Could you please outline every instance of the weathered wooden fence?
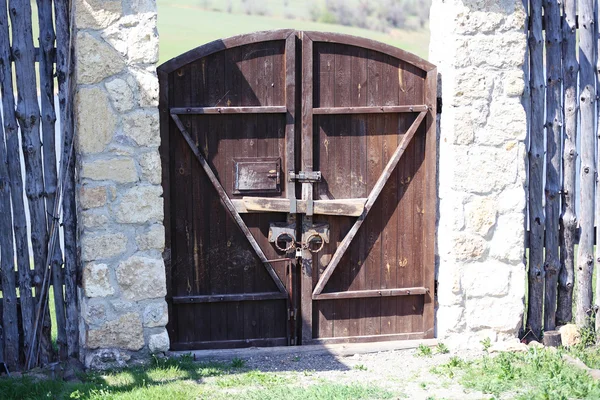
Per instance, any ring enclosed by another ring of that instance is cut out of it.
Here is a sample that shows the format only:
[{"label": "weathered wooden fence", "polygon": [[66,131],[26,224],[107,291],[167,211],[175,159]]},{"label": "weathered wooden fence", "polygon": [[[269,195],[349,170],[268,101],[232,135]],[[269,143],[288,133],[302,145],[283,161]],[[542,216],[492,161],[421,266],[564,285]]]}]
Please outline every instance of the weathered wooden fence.
[{"label": "weathered wooden fence", "polygon": [[[71,24],[69,0],[37,0],[37,7],[33,9],[30,0],[0,0],[0,80],[2,103],[3,134],[0,138],[0,345],[0,372],[24,368],[77,356],[78,351],[76,243],[73,140],[70,79],[71,63]],[[56,323],[56,351],[52,343],[51,330],[52,323]],[[55,310],[51,317],[48,296],[51,291]],[[39,30],[39,47],[35,47],[33,33]],[[60,138],[60,152],[56,151],[56,137]],[[62,248],[59,233],[60,229],[64,238]],[[59,107],[54,109],[57,94]]]},{"label": "weathered wooden fence", "polygon": [[[594,238],[595,215],[600,215],[600,191],[596,191],[598,141],[597,134],[599,85],[598,42],[599,38],[597,0],[529,0],[529,54],[531,105],[529,157],[529,261],[528,304],[526,332],[540,339],[543,330],[547,332],[573,320],[573,297],[576,297],[575,320],[579,326],[590,325],[598,311],[599,293],[593,306],[592,277],[594,262],[594,245],[600,238]],[[600,255],[596,249],[596,259],[600,259]],[[596,328],[600,322],[600,318],[596,318]]]}]

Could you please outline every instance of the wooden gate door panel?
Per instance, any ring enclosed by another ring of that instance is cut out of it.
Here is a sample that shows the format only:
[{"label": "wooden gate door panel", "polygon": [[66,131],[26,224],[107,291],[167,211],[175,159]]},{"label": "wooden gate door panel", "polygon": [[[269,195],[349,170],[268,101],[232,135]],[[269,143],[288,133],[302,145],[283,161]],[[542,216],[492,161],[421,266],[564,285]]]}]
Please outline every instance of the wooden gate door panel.
[{"label": "wooden gate door panel", "polygon": [[[159,69],[163,181],[164,192],[169,320],[168,328],[173,350],[294,344],[299,334],[303,343],[383,340],[433,337],[434,239],[436,204],[435,67],[411,54],[379,43],[343,35],[285,30],[238,36],[204,45],[162,65]],[[282,253],[269,240],[270,227],[275,223],[295,230],[298,252]],[[318,225],[329,232],[321,251],[313,254],[306,247],[310,229]]]},{"label": "wooden gate door panel", "polygon": [[[244,174],[266,173],[284,176],[288,163],[294,164],[294,148],[288,151],[286,141],[293,138],[288,111],[287,69],[294,63],[295,53],[286,51],[286,40],[293,31],[280,31],[263,35],[234,38],[193,51],[161,67],[162,159],[166,176],[165,199],[168,256],[166,260],[168,276],[169,331],[173,349],[189,349],[288,344],[290,336],[288,315],[294,259],[287,262],[265,262],[282,257],[268,241],[269,223],[286,221],[286,214],[276,213],[246,214],[239,215],[234,203],[249,194],[285,199],[293,189],[283,178],[275,191],[267,176],[251,191],[245,191],[248,179],[240,186],[239,165],[245,166]],[[264,171],[265,166],[282,170],[278,171]],[[274,276],[270,275],[269,268],[274,269]]]},{"label": "wooden gate door panel", "polygon": [[[314,223],[328,223],[331,229],[329,242],[318,255],[309,257],[312,264],[312,303],[303,298],[303,311],[310,319],[304,322],[303,343],[318,341],[325,342],[382,340],[433,337],[433,231],[431,222],[435,217],[435,178],[430,171],[435,172],[433,109],[434,94],[430,80],[435,79],[430,66],[415,64],[415,60],[401,51],[392,52],[384,46],[373,46],[373,42],[329,34],[303,32],[303,49],[311,54],[303,53],[303,90],[312,92],[312,101],[303,101],[304,125],[302,135],[313,137],[313,148],[303,146],[303,162],[321,172],[322,180],[312,185],[314,199],[325,200],[373,197],[375,203],[366,202],[364,215],[357,219],[345,216],[313,215]],[[397,165],[391,169],[387,164],[396,159],[401,154]],[[387,170],[390,176],[382,187],[382,176]],[[303,288],[302,297],[309,293]]]}]

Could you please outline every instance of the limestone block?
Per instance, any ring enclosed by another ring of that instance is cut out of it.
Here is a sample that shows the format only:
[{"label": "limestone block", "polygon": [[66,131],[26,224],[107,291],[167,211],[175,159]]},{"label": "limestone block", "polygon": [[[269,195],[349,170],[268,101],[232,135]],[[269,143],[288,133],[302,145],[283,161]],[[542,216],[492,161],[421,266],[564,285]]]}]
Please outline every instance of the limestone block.
[{"label": "limestone block", "polygon": [[508,188],[504,190],[499,194],[497,204],[499,213],[511,213],[509,212],[517,213],[524,212],[526,205],[526,192],[524,187],[517,187],[515,188]]},{"label": "limestone block", "polygon": [[163,302],[149,304],[144,308],[143,315],[143,323],[145,327],[155,327],[166,326],[168,322],[168,310],[166,302],[162,301]]},{"label": "limestone block", "polygon": [[559,331],[561,335],[561,342],[564,347],[570,347],[578,345],[581,341],[581,336],[579,328],[574,324],[567,324],[560,327]]},{"label": "limestone block", "polygon": [[89,32],[80,31],[77,35],[76,56],[77,76],[79,84],[91,84],[99,82],[106,78],[119,73],[123,68],[125,64],[121,55],[107,43],[94,37]]},{"label": "limestone block", "polygon": [[487,242],[479,236],[461,232],[459,232],[453,235],[453,254],[457,260],[472,261],[476,261],[482,259],[487,249]]},{"label": "limestone block", "polygon": [[114,158],[112,159],[104,159],[92,161],[84,161],[82,164],[81,173],[81,177],[97,181],[109,180],[119,183],[128,183],[137,181],[138,177],[134,161],[129,158]]},{"label": "limestone block", "polygon": [[497,206],[496,201],[492,198],[487,197],[475,196],[465,205],[466,215],[466,224],[467,228],[470,232],[477,233],[485,238],[490,231],[490,229],[496,224]]},{"label": "limestone block", "polygon": [[487,329],[493,329],[499,332],[508,332],[516,334],[522,323],[522,318],[524,309],[524,305],[521,299],[516,299],[511,296],[507,296],[503,298],[487,297],[466,299],[466,310],[465,317],[468,328],[472,330]]},{"label": "limestone block", "polygon": [[520,97],[523,95],[525,88],[525,77],[523,71],[519,70],[509,71],[505,73],[504,82],[504,92],[506,96],[511,97]]},{"label": "limestone block", "polygon": [[110,233],[98,234],[84,233],[81,238],[82,260],[85,261],[91,261],[99,259],[103,259],[117,256],[125,252],[127,245],[127,239],[125,235],[121,233]]},{"label": "limestone block", "polygon": [[495,74],[491,73],[488,69],[482,68],[467,68],[457,73],[453,96],[459,104],[468,104],[474,99],[482,98],[487,99],[491,96],[494,85],[494,80]]},{"label": "limestone block", "polygon": [[86,351],[84,360],[86,367],[98,370],[105,370],[118,368],[122,368],[126,366],[131,357],[127,352],[117,349],[102,349],[94,351]]},{"label": "limestone block", "polygon": [[109,270],[108,265],[104,264],[89,263],[84,266],[82,280],[85,296],[90,297],[105,297],[114,294],[114,288],[111,286],[109,276]]},{"label": "limestone block", "polygon": [[492,260],[488,260],[483,262],[469,265],[465,267],[465,271],[463,277],[464,290],[468,298],[493,296],[494,297],[500,297],[508,294],[510,281],[510,275],[511,271],[510,267],[500,262]]},{"label": "limestone block", "polygon": [[438,337],[442,338],[453,332],[459,332],[463,331],[465,327],[464,312],[464,305],[458,305],[456,306],[440,306],[436,314],[436,325],[438,333]]},{"label": "limestone block", "polygon": [[166,330],[159,334],[155,334],[150,336],[148,342],[149,352],[154,353],[165,352],[169,350],[170,344],[169,337]]},{"label": "limestone block", "polygon": [[165,232],[163,224],[157,224],[151,226],[148,230],[140,234],[136,238],[136,242],[140,250],[149,250],[154,249],[163,251],[165,244]]},{"label": "limestone block", "polygon": [[105,83],[105,86],[110,96],[113,105],[117,111],[121,112],[130,110],[136,106],[136,102],[134,90],[126,80],[121,78],[115,78]]},{"label": "limestone block", "polygon": [[100,207],[105,205],[107,200],[107,195],[106,190],[103,186],[97,187],[82,186],[79,191],[79,203],[83,210]]},{"label": "limestone block", "polygon": [[472,116],[469,110],[466,111],[460,110],[455,113],[454,128],[454,137],[452,143],[458,145],[469,145],[473,143],[475,136],[475,128]]},{"label": "limestone block", "polygon": [[162,187],[158,186],[135,186],[124,193],[121,197],[120,201],[114,209],[114,214],[117,221],[123,223],[134,223],[157,222],[162,221],[164,212],[163,208],[162,191]]},{"label": "limestone block", "polygon": [[463,300],[462,289],[462,284],[463,266],[455,264],[451,265],[446,264],[446,267],[439,270],[438,275],[438,279],[439,285],[437,293],[438,302],[440,306],[452,306],[460,304]]},{"label": "limestone block", "polygon": [[489,35],[479,34],[457,38],[457,46],[459,47],[463,57],[455,59],[455,66],[459,68],[465,68],[473,66],[489,68],[489,67],[501,69],[517,68],[521,68],[524,62],[524,58],[526,43],[524,32],[516,31],[518,32],[506,32],[500,35]]},{"label": "limestone block", "polygon": [[462,8],[461,12],[457,15],[456,22],[451,26],[454,26],[455,33],[465,35],[471,35],[479,33],[491,33],[500,29],[503,25],[505,19],[505,15],[499,12],[479,11],[469,12],[468,9]]},{"label": "limestone block", "polygon": [[523,106],[518,98],[503,98],[505,99],[492,101],[490,105],[490,114],[488,118],[486,127],[476,134],[476,141],[482,145],[498,146],[504,144],[508,141],[524,141],[526,136],[527,130],[526,114]]},{"label": "limestone block", "polygon": [[517,154],[509,149],[478,146],[472,146],[467,150],[459,163],[455,167],[453,182],[453,189],[459,191],[461,190],[473,193],[484,194],[501,190],[505,187],[515,182],[517,174]]},{"label": "limestone block", "polygon": [[92,29],[100,29],[105,28],[118,19],[122,13],[122,0],[76,0],[75,23],[78,29],[83,29],[87,28]]},{"label": "limestone block", "polygon": [[86,347],[90,349],[103,348],[116,348],[136,351],[141,349],[144,345],[143,330],[141,321],[139,315],[135,313],[129,313],[121,316],[120,318],[106,322],[101,328],[89,330],[87,333]]},{"label": "limestone block", "polygon": [[512,213],[503,215],[499,217],[495,231],[490,244],[490,255],[496,259],[513,263],[519,263],[523,261],[524,255],[524,240],[525,236],[524,225],[524,214],[520,213]]},{"label": "limestone block", "polygon": [[82,313],[84,321],[88,324],[94,325],[98,325],[104,322],[106,315],[106,306],[102,303],[89,304],[89,301],[83,301],[82,304]]},{"label": "limestone block", "polygon": [[117,120],[109,102],[106,92],[97,86],[86,88],[80,88],[77,93],[76,98],[76,125],[78,150],[84,154],[101,152],[111,140],[115,132]]},{"label": "limestone block", "polygon": [[85,229],[91,229],[106,226],[108,222],[108,218],[104,212],[88,211],[83,211],[79,214],[81,215],[82,227]]},{"label": "limestone block", "polygon": [[136,110],[123,116],[123,130],[125,135],[130,138],[139,146],[157,146],[160,144],[159,123],[159,114],[157,109],[153,108],[154,109]]},{"label": "limestone block", "polygon": [[102,37],[116,49],[121,55],[126,57],[129,64],[141,63],[142,64],[152,64],[158,62],[158,34],[156,28],[156,14],[152,13],[144,13],[146,14],[128,15],[123,17],[117,23],[113,24],[102,32]]},{"label": "limestone block", "polygon": [[514,338],[510,340],[498,342],[492,345],[488,350],[489,353],[508,352],[527,352],[529,349],[525,343],[521,343],[518,338]]},{"label": "limestone block", "polygon": [[116,271],[117,276],[117,280],[122,291],[123,296],[127,299],[136,301],[145,299],[160,298],[166,296],[166,279],[164,265],[162,259],[156,259],[138,256],[133,256],[120,263]]},{"label": "limestone block", "polygon": [[154,107],[158,106],[159,84],[155,68],[143,68],[131,67],[130,72],[133,81],[139,89],[139,107]]},{"label": "limestone block", "polygon": [[156,13],[157,11],[156,4],[156,0],[131,0],[126,2],[129,7],[127,11],[131,14],[148,13]]},{"label": "limestone block", "polygon": [[142,178],[152,184],[160,185],[162,181],[162,171],[160,155],[157,151],[151,151],[144,153],[139,156],[139,163],[141,170]]}]

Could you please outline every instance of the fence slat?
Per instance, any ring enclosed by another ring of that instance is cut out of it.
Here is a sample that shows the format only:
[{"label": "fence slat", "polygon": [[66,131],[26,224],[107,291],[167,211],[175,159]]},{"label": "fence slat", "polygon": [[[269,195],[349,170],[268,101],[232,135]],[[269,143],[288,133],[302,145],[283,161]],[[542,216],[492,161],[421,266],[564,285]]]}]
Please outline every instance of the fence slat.
[{"label": "fence slat", "polygon": [[595,159],[594,100],[595,94],[595,79],[593,62],[595,53],[594,34],[594,0],[579,0],[579,18],[580,32],[579,55],[580,68],[579,85],[580,92],[581,148],[580,195],[580,221],[581,231],[578,249],[577,265],[578,269],[576,321],[578,326],[585,326],[589,324],[589,319],[592,302],[592,285],[594,226],[594,199],[596,170]]},{"label": "fence slat", "polygon": [[574,272],[574,251],[578,233],[577,218],[575,206],[576,197],[577,141],[577,117],[579,108],[577,94],[577,77],[579,67],[576,52],[576,17],[577,5],[576,0],[565,0],[563,4],[563,46],[562,50],[563,60],[563,82],[564,116],[563,173],[562,206],[560,247],[561,267],[559,275],[558,298],[557,304],[556,321],[558,325],[572,322]]},{"label": "fence slat", "polygon": [[[11,0],[9,5],[10,11],[18,98],[16,112],[17,119],[20,127],[26,174],[25,189],[29,205],[32,249],[36,275],[33,282],[37,293],[41,293],[42,280],[44,275],[48,241],[44,195],[44,187],[40,137],[39,133],[40,123],[40,112],[38,107],[36,77],[32,31],[32,16],[30,0]],[[40,353],[40,361],[45,364],[51,360],[52,349],[50,339],[49,325],[45,324],[38,336],[41,340]],[[43,317],[44,321],[49,321],[49,314]],[[43,299],[37,298],[38,304]]]},{"label": "fence slat", "polygon": [[[40,53],[39,62],[41,117],[43,143],[44,183],[46,195],[46,208],[49,214],[48,223],[48,230],[51,225],[51,217],[59,218],[57,216],[50,216],[54,209],[54,204],[56,199],[57,181],[56,154],[55,149],[55,125],[56,117],[54,105],[54,70],[53,55],[55,36],[52,11],[52,0],[37,0],[39,28],[39,45]],[[53,292],[57,332],[57,343],[59,350],[59,359],[64,360],[67,356],[67,352],[62,272],[62,254],[60,246],[56,244],[51,259],[52,284],[55,289]]]},{"label": "fence slat", "polygon": [[[75,184],[75,161],[72,155],[73,131],[72,106],[72,83],[70,77],[72,69],[70,65],[71,58],[70,31],[71,22],[69,9],[70,1],[66,0],[55,0],[54,4],[56,24],[56,49],[57,53],[56,72],[57,77],[61,127],[63,142],[61,169],[63,185],[63,221],[65,269],[64,275],[65,279],[66,328],[67,350],[69,358],[78,357],[79,340],[77,294],[77,283],[78,275],[76,255],[76,229]],[[71,162],[67,165],[69,158]]]},{"label": "fence slat", "polygon": [[561,144],[562,116],[561,95],[561,41],[560,0],[544,0],[544,14],[546,25],[546,80],[547,84],[546,95],[546,127],[547,131],[546,148],[545,216],[545,261],[544,265],[545,273],[544,331],[555,330],[556,318],[557,285],[560,266],[559,261],[559,238],[560,192]]},{"label": "fence slat", "polygon": [[14,370],[18,368],[19,360],[19,342],[16,281],[15,277],[12,226],[12,221],[9,178],[7,164],[6,150],[4,141],[0,139],[0,232],[5,233],[0,235],[0,275],[2,279],[1,284],[3,307],[3,314],[2,318],[4,342],[4,360],[9,369]]},{"label": "fence slat", "polygon": [[0,0],[0,84],[2,97],[4,136],[7,152],[8,171],[10,178],[10,184],[17,266],[19,278],[19,293],[21,309],[21,317],[23,336],[23,349],[26,354],[31,345],[30,340],[33,325],[34,307],[31,288],[30,259],[27,234],[27,227],[24,201],[23,196],[23,182],[21,170],[21,160],[19,148],[18,130],[15,112],[15,101],[13,91],[13,78],[12,63],[9,61],[10,57],[9,26],[6,0]]},{"label": "fence slat", "polygon": [[545,89],[543,65],[542,10],[542,0],[530,0],[530,19],[532,28],[529,37],[531,88],[531,115],[529,163],[529,207],[530,237],[528,295],[527,328],[539,339],[541,335],[542,325],[544,279],[543,259],[544,231],[545,227],[542,195],[543,191],[544,129],[544,93]]},{"label": "fence slat", "polygon": [[[596,110],[595,108],[596,117],[600,117],[600,111],[597,99],[600,94],[600,57],[599,57],[600,33],[598,30],[599,10],[597,1],[594,2],[595,7],[594,12],[594,36],[596,40],[594,65],[596,69],[595,81],[596,85]],[[596,336],[600,338],[600,308],[599,310],[600,299],[596,296],[594,305],[595,315],[595,326]],[[598,217],[600,210],[600,191],[597,191],[596,195],[595,214]],[[598,141],[598,127],[597,123],[595,127],[596,131],[596,144],[600,150],[600,141]],[[600,251],[596,246],[596,260],[600,259]],[[600,241],[600,232],[596,231],[595,239]],[[600,167],[600,154],[597,160],[597,167]],[[596,287],[596,294],[600,294],[600,288]],[[600,280],[600,278],[596,277],[596,281]],[[596,182],[598,182],[598,177],[596,177]],[[599,220],[595,222],[598,224]],[[600,263],[596,264],[600,266]]]}]

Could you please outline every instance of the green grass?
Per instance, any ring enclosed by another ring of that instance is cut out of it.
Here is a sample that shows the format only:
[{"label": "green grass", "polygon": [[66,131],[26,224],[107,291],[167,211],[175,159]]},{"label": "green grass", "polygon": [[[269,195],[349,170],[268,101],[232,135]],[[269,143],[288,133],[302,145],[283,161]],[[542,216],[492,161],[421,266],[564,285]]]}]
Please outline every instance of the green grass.
[{"label": "green grass", "polygon": [[415,355],[421,357],[431,357],[432,355],[432,349],[428,346],[423,344],[419,344],[418,349],[417,347]]},{"label": "green grass", "polygon": [[[298,19],[287,19],[280,16],[261,16],[211,11],[201,8],[199,0],[158,0],[158,29],[160,37],[160,63],[164,62],[184,52],[214,40],[225,38],[239,34],[265,30],[289,28],[301,30],[336,32],[365,37],[395,46],[416,54],[422,57],[427,57],[429,42],[429,28],[412,31],[394,31],[390,34],[363,29],[332,24],[321,23]],[[297,1],[291,1],[289,6],[300,7]]]},{"label": "green grass", "polygon": [[595,381],[582,370],[568,364],[562,359],[563,349],[554,352],[550,350],[534,348],[525,353],[501,353],[493,357],[485,356],[481,359],[469,362],[455,358],[451,359],[449,363],[433,368],[432,372],[452,378],[458,378],[465,387],[498,397],[503,394],[510,394],[510,398],[526,400],[550,399],[554,400],[571,399],[600,399],[600,383]]},{"label": "green grass", "polygon": [[321,379],[315,379],[311,382],[300,385],[298,373],[286,372],[264,372],[245,368],[245,364],[235,360],[228,362],[195,363],[189,355],[176,359],[155,359],[149,367],[138,367],[104,373],[92,372],[80,375],[81,382],[66,382],[55,380],[35,380],[30,377],[10,378],[0,378],[0,399],[5,400],[23,400],[49,398],[54,399],[121,400],[154,400],[213,399],[220,400],[241,399],[280,400],[329,399],[333,400],[352,399],[379,399],[398,398],[396,394],[373,385],[341,384]]}]

